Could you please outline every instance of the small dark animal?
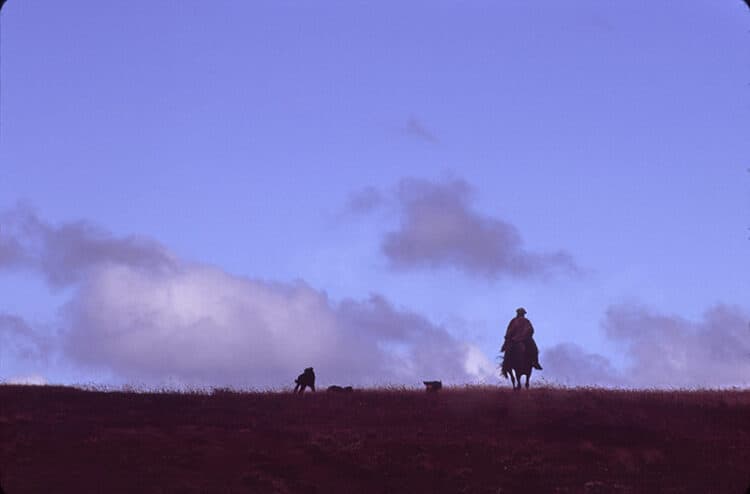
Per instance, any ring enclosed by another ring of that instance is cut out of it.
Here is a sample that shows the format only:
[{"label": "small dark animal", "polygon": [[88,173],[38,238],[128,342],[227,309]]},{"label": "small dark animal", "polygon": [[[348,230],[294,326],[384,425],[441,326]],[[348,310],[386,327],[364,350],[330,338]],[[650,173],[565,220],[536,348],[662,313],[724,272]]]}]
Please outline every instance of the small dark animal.
[{"label": "small dark animal", "polygon": [[294,393],[298,393],[300,394],[304,393],[306,387],[310,387],[313,392],[315,392],[315,375],[312,367],[306,368],[303,373],[299,375],[295,381],[296,385],[294,389]]},{"label": "small dark animal", "polygon": [[426,391],[429,392],[436,392],[442,388],[442,382],[440,381],[423,381],[423,383],[426,387]]},{"label": "small dark animal", "polygon": [[338,393],[349,393],[353,392],[353,390],[352,386],[341,387],[341,386],[336,385],[332,385],[327,388],[327,392]]}]

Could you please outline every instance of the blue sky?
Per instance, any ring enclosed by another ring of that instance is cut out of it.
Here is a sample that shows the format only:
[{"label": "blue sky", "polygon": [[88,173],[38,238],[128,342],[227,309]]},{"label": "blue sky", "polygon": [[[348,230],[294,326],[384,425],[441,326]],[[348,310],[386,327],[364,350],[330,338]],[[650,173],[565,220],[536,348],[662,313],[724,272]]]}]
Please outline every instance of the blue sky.
[{"label": "blue sky", "polygon": [[[1,379],[58,382],[165,382],[280,386],[310,364],[330,383],[419,382],[420,377],[469,382],[498,382],[488,374],[514,308],[525,305],[536,328],[547,381],[668,386],[747,384],[750,369],[749,278],[750,175],[747,171],[750,67],[745,56],[750,18],[742,2],[691,1],[676,8],[671,2],[558,2],[396,3],[332,2],[316,7],[288,2],[41,2],[10,0],[2,11],[2,105],[0,113],[0,246],[19,244],[17,255],[0,256]],[[691,373],[684,360],[711,361],[715,372]],[[627,377],[633,365],[647,366],[639,381]],[[640,349],[648,347],[664,362],[652,365]],[[140,313],[139,326],[122,323]],[[298,318],[286,316],[299,303]],[[520,270],[521,258],[535,267]]]}]

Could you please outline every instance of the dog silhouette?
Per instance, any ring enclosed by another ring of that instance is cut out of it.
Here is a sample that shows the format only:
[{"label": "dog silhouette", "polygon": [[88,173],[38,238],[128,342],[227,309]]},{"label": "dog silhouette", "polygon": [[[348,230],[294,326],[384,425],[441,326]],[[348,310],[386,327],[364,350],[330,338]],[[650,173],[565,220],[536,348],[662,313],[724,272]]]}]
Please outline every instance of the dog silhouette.
[{"label": "dog silhouette", "polygon": [[429,392],[437,392],[438,390],[442,389],[442,382],[440,381],[423,381],[423,383],[426,387],[426,391]]},{"label": "dog silhouette", "polygon": [[352,386],[341,387],[341,386],[336,385],[332,385],[327,388],[327,392],[336,393],[349,393],[353,392],[353,390]]}]

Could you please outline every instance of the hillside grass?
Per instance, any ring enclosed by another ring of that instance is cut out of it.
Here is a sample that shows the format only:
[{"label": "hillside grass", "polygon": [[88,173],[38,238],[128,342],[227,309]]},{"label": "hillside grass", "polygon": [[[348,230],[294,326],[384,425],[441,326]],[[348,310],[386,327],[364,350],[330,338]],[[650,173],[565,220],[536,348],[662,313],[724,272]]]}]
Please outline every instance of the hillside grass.
[{"label": "hillside grass", "polygon": [[448,387],[437,393],[398,388],[360,390],[350,394],[308,393],[301,396],[286,392],[221,389],[176,391],[137,389],[79,389],[66,387],[1,385],[0,390],[0,482],[8,494],[50,492],[252,492],[267,493],[396,492],[539,493],[744,492],[750,484],[750,390],[617,390],[590,388],[536,388],[515,392],[506,387]]}]

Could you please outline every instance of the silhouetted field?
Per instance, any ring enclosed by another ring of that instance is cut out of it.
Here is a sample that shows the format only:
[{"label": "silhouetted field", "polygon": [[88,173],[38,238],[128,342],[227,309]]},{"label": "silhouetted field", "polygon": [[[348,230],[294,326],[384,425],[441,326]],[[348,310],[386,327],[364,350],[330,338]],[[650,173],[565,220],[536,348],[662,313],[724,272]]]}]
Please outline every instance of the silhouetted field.
[{"label": "silhouetted field", "polygon": [[514,392],[506,388],[448,388],[436,393],[406,390],[373,390],[342,394],[240,393],[222,390],[211,393],[152,393],[85,391],[71,388],[0,385],[0,482],[7,493],[248,493],[434,493],[582,493],[744,493],[750,483],[750,391],[625,391],[545,388]]}]

